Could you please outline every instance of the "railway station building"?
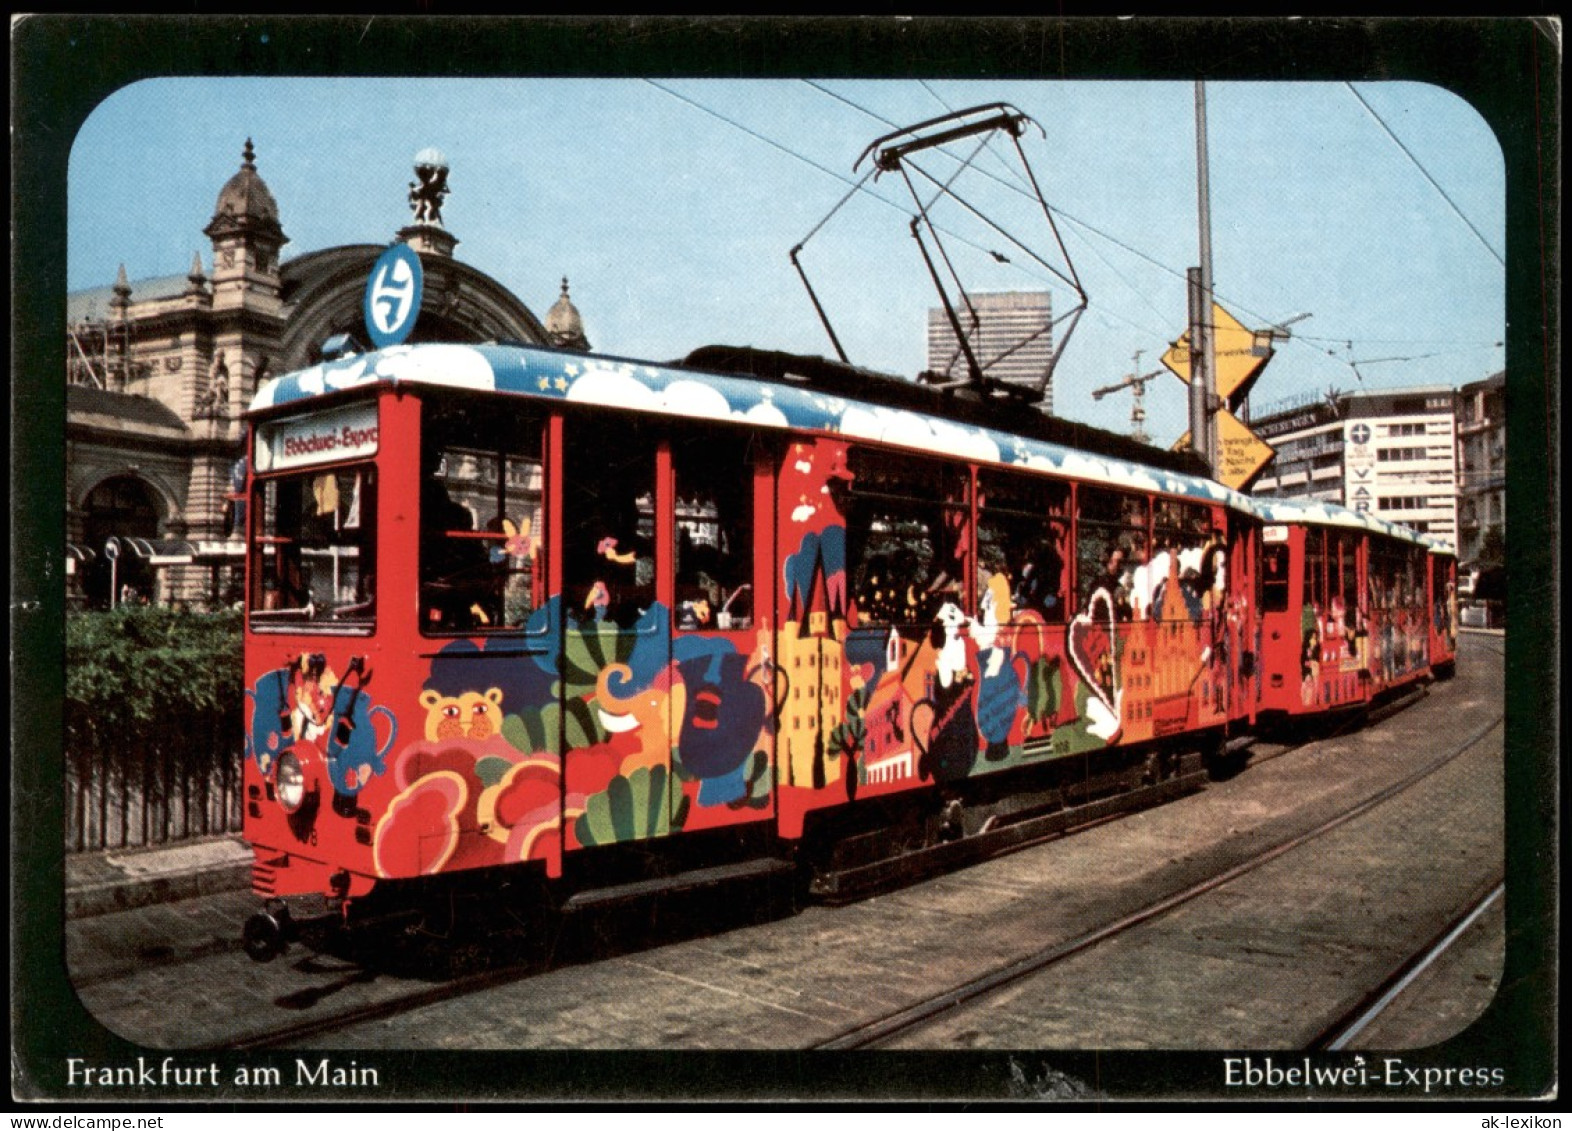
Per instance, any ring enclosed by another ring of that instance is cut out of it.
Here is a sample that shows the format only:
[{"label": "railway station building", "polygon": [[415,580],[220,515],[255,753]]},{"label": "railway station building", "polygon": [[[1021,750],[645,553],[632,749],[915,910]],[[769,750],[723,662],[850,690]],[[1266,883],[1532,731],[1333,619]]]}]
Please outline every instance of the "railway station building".
[{"label": "railway station building", "polygon": [[[324,342],[338,334],[364,341],[362,301],[367,274],[388,243],[369,242],[286,254],[285,215],[260,173],[257,153],[247,139],[238,171],[218,189],[212,217],[192,235],[196,251],[185,274],[133,278],[123,264],[113,283],[68,295],[66,317],[66,574],[69,605],[103,607],[127,601],[214,607],[239,601],[243,571],[243,412],[265,378],[315,363]],[[436,150],[423,150],[415,160],[418,183],[407,193],[414,217],[393,236],[419,252],[424,270],[424,297],[411,341],[512,341],[589,349],[582,319],[568,295],[568,281],[543,320],[499,281],[454,256],[459,241],[442,222],[441,203],[446,194],[446,159]],[[390,185],[390,203],[405,190]]]},{"label": "railway station building", "polygon": [[1458,391],[1446,386],[1426,386],[1404,389],[1308,396],[1275,404],[1251,417],[1249,428],[1277,450],[1276,458],[1254,485],[1253,495],[1333,502],[1456,544],[1458,537]]}]

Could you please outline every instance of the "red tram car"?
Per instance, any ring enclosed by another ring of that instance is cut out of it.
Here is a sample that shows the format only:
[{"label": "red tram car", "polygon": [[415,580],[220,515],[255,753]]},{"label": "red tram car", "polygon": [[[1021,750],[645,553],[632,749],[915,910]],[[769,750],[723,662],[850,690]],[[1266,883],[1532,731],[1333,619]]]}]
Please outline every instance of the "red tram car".
[{"label": "red tram car", "polygon": [[1430,675],[1432,654],[1451,659],[1455,653],[1455,633],[1443,633],[1431,592],[1452,558],[1407,529],[1330,504],[1255,500],[1263,518],[1261,611],[1263,682],[1260,708],[1264,715],[1302,716],[1362,708]]},{"label": "red tram car", "polygon": [[321,896],[343,914],[462,885],[527,880],[551,902],[593,888],[700,870],[798,866],[803,846],[898,826],[897,841],[932,843],[976,831],[1000,814],[1083,801],[1111,783],[1173,782],[1253,728],[1259,711],[1305,712],[1358,704],[1423,675],[1434,647],[1425,596],[1439,584],[1420,544],[1382,523],[1270,509],[1190,471],[1188,459],[986,399],[972,400],[819,359],[711,346],[671,366],[527,346],[427,344],[336,358],[261,386],[250,411],[246,663],[245,837],[255,850],[253,888],[270,906],[246,927],[253,957],[276,954],[288,899]]}]

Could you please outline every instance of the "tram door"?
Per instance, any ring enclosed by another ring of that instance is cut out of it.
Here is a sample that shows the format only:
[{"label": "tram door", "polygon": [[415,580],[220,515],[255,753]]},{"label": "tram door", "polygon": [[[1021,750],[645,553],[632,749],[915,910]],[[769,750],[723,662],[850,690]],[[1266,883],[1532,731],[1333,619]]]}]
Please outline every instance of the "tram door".
[{"label": "tram door", "polygon": [[670,519],[662,524],[670,539],[672,736],[683,790],[673,793],[673,820],[688,830],[744,823],[773,816],[774,747],[773,708],[775,672],[766,612],[770,606],[774,554],[772,469],[760,439],[748,431],[678,425],[669,442]]},{"label": "tram door", "polygon": [[562,499],[565,778],[570,810],[581,795],[584,816],[575,826],[580,845],[626,842],[770,816],[770,672],[756,645],[754,578],[755,483],[747,437],[708,431],[675,435],[663,422],[599,413],[565,420]]},{"label": "tram door", "polygon": [[606,413],[568,416],[563,422],[561,555],[563,764],[567,814],[581,847],[627,842],[668,834],[672,806],[670,638],[667,611],[658,604],[658,473],[662,457],[660,432],[649,420]]},{"label": "tram door", "polygon": [[1292,527],[1285,524],[1271,524],[1264,527],[1261,541],[1258,637],[1261,642],[1260,709],[1289,712],[1299,700],[1300,690],[1299,605],[1297,560],[1304,527]]},{"label": "tram door", "polygon": [[1256,553],[1258,527],[1235,511],[1227,513],[1227,547],[1225,567],[1228,579],[1222,611],[1222,633],[1226,648],[1228,717],[1231,722],[1253,723],[1259,692],[1259,644],[1255,623],[1257,562]]}]

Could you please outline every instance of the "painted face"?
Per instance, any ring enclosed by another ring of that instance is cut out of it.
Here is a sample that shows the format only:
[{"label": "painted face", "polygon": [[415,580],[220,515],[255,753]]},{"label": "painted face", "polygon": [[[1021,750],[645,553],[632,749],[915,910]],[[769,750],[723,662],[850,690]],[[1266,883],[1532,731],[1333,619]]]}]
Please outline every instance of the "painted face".
[{"label": "painted face", "polygon": [[736,769],[754,751],[767,714],[763,689],[746,679],[747,657],[737,653],[716,652],[677,663],[678,671],[687,689],[686,708],[679,735],[679,755],[685,767],[700,778],[720,777]]}]

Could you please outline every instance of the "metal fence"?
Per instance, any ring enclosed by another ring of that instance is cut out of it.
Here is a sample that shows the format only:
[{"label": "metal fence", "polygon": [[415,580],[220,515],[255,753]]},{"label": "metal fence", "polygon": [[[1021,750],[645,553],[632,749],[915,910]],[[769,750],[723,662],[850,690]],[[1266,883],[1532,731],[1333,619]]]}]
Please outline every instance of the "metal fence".
[{"label": "metal fence", "polygon": [[242,823],[241,752],[195,767],[170,744],[161,751],[139,751],[111,761],[68,757],[66,771],[65,851],[84,852],[155,846],[240,831]]}]

